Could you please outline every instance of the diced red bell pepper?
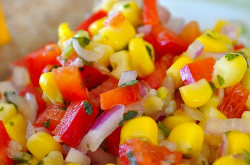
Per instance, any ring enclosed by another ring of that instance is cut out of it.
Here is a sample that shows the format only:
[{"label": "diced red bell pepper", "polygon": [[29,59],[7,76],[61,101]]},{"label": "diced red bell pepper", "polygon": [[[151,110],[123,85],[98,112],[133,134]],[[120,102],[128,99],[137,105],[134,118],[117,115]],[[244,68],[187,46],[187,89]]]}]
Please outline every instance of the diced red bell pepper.
[{"label": "diced red bell pepper", "polygon": [[115,88],[115,89],[108,91],[104,93],[100,94],[100,99],[101,109],[104,110],[108,110],[111,108],[115,105],[120,104],[127,105],[134,102],[138,101],[139,86],[138,83],[135,84],[131,86],[129,86],[123,87],[123,86]]},{"label": "diced red bell pepper", "polygon": [[144,39],[153,45],[157,54],[160,56],[162,56],[169,53],[173,55],[179,55],[185,51],[187,50],[188,45],[186,41],[175,33],[169,29],[160,24],[156,24],[155,26],[154,24],[150,33],[144,36]]},{"label": "diced red bell pepper", "polygon": [[44,126],[43,122],[44,123],[49,123],[47,122],[51,123],[49,124],[47,129],[51,131],[53,131],[60,122],[63,117],[64,116],[66,111],[66,107],[60,107],[56,105],[49,105],[37,119],[34,125],[37,126]]},{"label": "diced red bell pepper", "polygon": [[144,24],[157,24],[159,23],[159,19],[157,9],[157,0],[143,0],[143,6],[142,10],[143,20]]},{"label": "diced red bell pepper", "polygon": [[190,43],[194,42],[195,39],[201,35],[201,30],[200,32],[199,23],[198,25],[197,21],[192,21],[190,22],[185,26],[180,34],[180,35],[188,44],[192,44]]},{"label": "diced red bell pepper", "polygon": [[244,44],[240,43],[241,44],[234,45],[234,49],[235,51],[238,50],[245,48]]},{"label": "diced red bell pepper", "polygon": [[235,85],[227,95],[223,98],[222,102],[218,107],[218,108],[226,117],[231,118],[241,118],[241,117],[243,113],[246,109],[246,108],[245,104],[248,98],[249,94],[249,92],[239,83]]},{"label": "diced red bell pepper", "polygon": [[94,89],[92,89],[89,93],[89,100],[91,104],[95,107],[99,109],[100,107],[100,94],[116,88],[118,84],[118,80],[112,77],[110,77],[100,85]]},{"label": "diced red bell pepper", "polygon": [[55,44],[48,44],[43,47],[36,50],[32,52],[25,56],[26,61],[26,65],[31,79],[31,81],[35,86],[39,86],[39,80],[40,76],[42,73],[44,68],[48,65],[55,65],[60,66],[60,64],[57,60],[56,58],[61,55],[61,49]]},{"label": "diced red bell pepper", "polygon": [[43,93],[42,95],[42,91],[38,86],[37,88],[32,84],[28,84],[20,93],[20,95],[24,96],[24,95],[28,92],[34,95],[36,99],[38,106],[37,115],[41,114],[45,109],[46,108],[46,104],[42,97]]},{"label": "diced red bell pepper", "polygon": [[57,85],[63,97],[66,102],[71,102],[75,101],[84,100],[88,99],[88,91],[86,87],[85,83],[82,78],[79,69],[75,66],[65,66],[54,69],[53,68],[52,72],[55,78],[56,82]]},{"label": "diced red bell pepper", "polygon": [[2,120],[0,120],[0,161],[1,165],[12,165],[13,163],[13,159],[9,158],[7,155],[6,147],[7,148],[9,144],[9,143],[11,140],[6,130]]},{"label": "diced red bell pepper", "polygon": [[118,11],[114,13],[106,19],[103,23],[104,26],[115,26],[122,22],[126,20],[126,19],[122,13],[121,11]]},{"label": "diced red bell pepper", "polygon": [[123,127],[119,127],[114,131],[106,138],[108,146],[108,150],[107,152],[117,156],[119,156],[119,150],[120,136],[121,128]]},{"label": "diced red bell pepper", "polygon": [[75,31],[82,30],[80,29],[87,31],[88,31],[88,27],[94,22],[102,18],[107,16],[107,12],[103,11],[104,10],[100,10],[98,11],[90,16],[90,17],[83,21],[75,30]]},{"label": "diced red bell pepper", "polygon": [[216,60],[212,57],[210,57],[196,62],[195,62],[185,65],[184,67],[180,69],[180,74],[183,81],[185,85],[196,82],[203,78],[210,82],[212,81],[213,65],[214,67]]},{"label": "diced red bell pepper", "polygon": [[67,109],[67,110],[64,116],[61,121],[53,131],[52,133],[56,135],[60,136],[61,140],[67,144],[72,147],[76,147],[81,141],[81,140],[87,131],[89,127],[96,117],[98,115],[99,111],[94,107],[90,108],[91,107],[86,108],[85,105],[87,101],[78,101],[76,102],[72,102]]},{"label": "diced red bell pepper", "polygon": [[167,163],[171,162],[171,164],[175,165],[179,164],[181,159],[182,159],[182,153],[179,151],[171,152],[168,148],[161,146],[154,145],[146,141],[137,139],[133,139],[129,140],[125,143],[119,146],[119,154],[121,165],[128,165],[132,164],[143,165],[159,165],[163,164],[162,162],[166,161]]}]

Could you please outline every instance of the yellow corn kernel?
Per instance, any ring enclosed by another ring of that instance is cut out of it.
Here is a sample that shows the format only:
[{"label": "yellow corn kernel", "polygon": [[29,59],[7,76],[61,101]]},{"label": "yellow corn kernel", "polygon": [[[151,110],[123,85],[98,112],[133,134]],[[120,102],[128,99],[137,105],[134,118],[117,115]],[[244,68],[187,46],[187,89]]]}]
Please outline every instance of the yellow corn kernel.
[{"label": "yellow corn kernel", "polygon": [[163,102],[161,98],[157,96],[149,96],[143,103],[145,109],[146,109],[145,113],[147,116],[151,116],[152,115],[156,112],[162,109],[163,105]]},{"label": "yellow corn kernel", "polygon": [[185,115],[172,115],[174,116],[169,116],[165,118],[162,122],[167,128],[171,130],[175,128],[178,125],[182,123],[190,122],[194,123],[195,121],[195,120]]},{"label": "yellow corn kernel", "polygon": [[25,120],[23,116],[21,114],[17,113],[16,115],[12,117],[9,121],[5,123],[5,127],[11,139],[18,142],[22,147],[22,150],[25,151],[27,150],[26,145],[26,143],[27,141],[25,137],[27,125]]},{"label": "yellow corn kernel", "polygon": [[[153,72],[155,68],[154,65],[154,60],[153,62],[154,57],[152,56],[155,55],[151,52],[155,51],[149,47],[146,46],[144,40],[141,38],[134,38],[129,41],[129,50],[131,62],[131,67],[137,71],[138,78],[139,77],[143,78],[146,77]],[[150,52],[152,53],[149,53]]]},{"label": "yellow corn kernel", "polygon": [[44,132],[38,132],[34,134],[28,139],[26,146],[27,145],[28,150],[39,160],[43,158],[52,151],[61,151],[62,149],[61,145],[58,141],[57,143],[52,136]]},{"label": "yellow corn kernel", "polygon": [[250,111],[244,111],[241,117],[243,119],[250,119]]},{"label": "yellow corn kernel", "polygon": [[228,156],[223,156],[217,159],[213,164],[214,165],[248,165],[244,160],[240,159],[233,158],[235,157],[232,155],[226,155]]},{"label": "yellow corn kernel", "polygon": [[115,51],[118,51],[125,48],[128,43],[130,39],[134,38],[134,37],[136,33],[135,29],[129,21],[126,20],[119,23],[119,24],[114,27],[112,26],[107,26],[100,29],[98,33],[93,39],[97,41],[106,45],[110,45]]},{"label": "yellow corn kernel", "polygon": [[121,76],[124,71],[127,71],[132,70],[130,63],[130,56],[128,51],[127,50],[123,50],[118,52],[117,52],[111,55],[110,58],[110,62],[113,69],[111,73],[116,79],[120,79]]},{"label": "yellow corn kernel", "polygon": [[213,30],[208,30],[210,31],[206,31],[204,34],[197,38],[197,40],[201,41],[204,45],[204,52],[212,52],[216,53],[227,52],[231,51],[233,49],[232,42],[227,36],[223,35],[218,33]]},{"label": "yellow corn kernel", "polygon": [[72,31],[71,30],[68,26],[68,23],[61,23],[58,28],[58,32],[59,42],[58,40],[59,45],[63,50],[64,48],[63,43],[67,40],[71,38],[76,34]]},{"label": "yellow corn kernel", "polygon": [[142,19],[141,12],[137,4],[135,3],[137,2],[129,1],[124,1],[122,2],[118,2],[114,4],[110,12],[112,12],[121,11],[127,20],[135,27],[140,26],[138,25],[142,24]]},{"label": "yellow corn kernel", "polygon": [[241,85],[250,93],[250,68],[246,68],[245,74],[244,75],[241,81]]},{"label": "yellow corn kernel", "polygon": [[51,101],[52,103],[57,104],[61,104],[63,103],[63,99],[62,94],[61,94],[59,89],[56,83],[56,81],[52,72],[46,72],[48,73],[43,73],[40,77],[39,81],[40,87],[41,87],[43,91]]},{"label": "yellow corn kernel", "polygon": [[247,134],[236,131],[229,131],[231,132],[227,133],[228,145],[228,153],[231,154],[241,154],[243,150],[248,150],[246,151],[250,152],[250,139],[248,135]]},{"label": "yellow corn kernel", "polygon": [[98,32],[102,27],[103,29],[103,23],[106,18],[105,16],[104,18],[102,18],[96,21],[91,24],[90,25],[88,28],[89,33],[93,36],[99,33]]},{"label": "yellow corn kernel", "polygon": [[196,82],[179,88],[181,96],[183,100],[186,105],[192,108],[196,108],[201,106],[205,104],[211,99],[213,95],[213,91],[210,85],[206,79],[202,79]]},{"label": "yellow corn kernel", "polygon": [[1,103],[0,104],[0,120],[2,120],[4,124],[14,116],[16,115],[17,111],[14,105],[13,104]]},{"label": "yellow corn kernel", "polygon": [[[218,60],[214,66],[214,68],[212,80],[216,87],[217,88],[224,88],[232,86],[240,82],[244,75],[247,67],[247,63],[244,57],[236,53],[233,53],[226,55],[219,60],[219,62]],[[234,56],[234,58],[230,60],[230,56]]]},{"label": "yellow corn kernel", "polygon": [[19,165],[37,165],[38,161],[35,157],[32,157],[31,159],[24,163],[18,164]]},{"label": "yellow corn kernel", "polygon": [[208,102],[204,105],[200,107],[200,111],[203,112],[207,109],[210,109],[210,107],[218,108],[216,107],[219,105],[220,101],[219,97],[215,95],[213,95],[213,96],[209,102]]},{"label": "yellow corn kernel", "polygon": [[195,157],[200,154],[200,150],[201,151],[204,138],[204,134],[202,129],[201,128],[201,127],[194,123],[186,122],[188,123],[183,123],[176,126],[171,132],[169,136],[169,141],[176,143],[178,147],[178,150],[182,151],[183,155],[189,157]]},{"label": "yellow corn kernel", "polygon": [[0,45],[3,45],[8,43],[9,41],[10,43],[10,37],[7,25],[4,17],[3,12],[1,8],[1,2],[0,5],[0,37],[1,35],[0,40]]},{"label": "yellow corn kernel", "polygon": [[96,52],[103,53],[103,56],[97,61],[102,63],[106,66],[110,65],[110,55],[114,53],[114,51],[112,47],[108,45],[101,44],[94,41],[90,41],[88,45],[85,46],[85,49],[92,50]]},{"label": "yellow corn kernel", "polygon": [[168,96],[168,92],[169,92],[167,88],[165,87],[161,87],[157,89],[157,93],[159,97],[163,100],[166,100]]},{"label": "yellow corn kernel", "polygon": [[217,109],[217,108],[211,107],[208,109],[204,110],[204,114],[206,118],[211,118],[211,117],[223,119],[227,119],[227,117],[221,112]]},{"label": "yellow corn kernel", "polygon": [[122,144],[126,142],[128,140],[135,138],[145,139],[155,145],[158,145],[158,127],[155,121],[151,118],[146,116],[142,116],[142,117],[133,118],[123,125],[120,136],[120,144]]},{"label": "yellow corn kernel", "polygon": [[64,161],[62,153],[58,151],[51,151],[47,156],[42,159],[43,160],[43,164],[46,165],[64,165]]},{"label": "yellow corn kernel", "polygon": [[171,66],[167,71],[166,73],[173,78],[174,82],[175,88],[176,89],[183,85],[183,81],[182,80],[179,72],[181,68],[185,66],[185,65],[193,62],[193,60],[187,56],[185,55],[181,56],[180,56]]}]

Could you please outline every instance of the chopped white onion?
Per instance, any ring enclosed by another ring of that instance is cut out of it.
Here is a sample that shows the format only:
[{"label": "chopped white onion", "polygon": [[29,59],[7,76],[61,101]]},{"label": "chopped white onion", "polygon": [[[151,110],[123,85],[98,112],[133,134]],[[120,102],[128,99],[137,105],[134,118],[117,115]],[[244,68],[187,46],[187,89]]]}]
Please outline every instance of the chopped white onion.
[{"label": "chopped white onion", "polygon": [[77,163],[86,165],[90,165],[91,160],[90,159],[90,158],[74,148],[70,148],[70,149],[65,160],[66,162],[71,163]]},{"label": "chopped white onion", "polygon": [[225,91],[224,88],[220,88],[222,89],[218,89],[218,96],[220,100],[220,104],[221,103],[225,95]]},{"label": "chopped white onion", "polygon": [[206,52],[202,52],[200,56],[198,57],[200,61],[201,60],[207,58],[212,57],[216,60],[219,60],[228,53],[224,52],[226,53],[220,53]]},{"label": "chopped white onion", "polygon": [[27,126],[26,133],[25,137],[27,141],[33,134],[35,134],[35,129],[33,125],[32,125],[30,121],[28,121]]},{"label": "chopped white onion", "polygon": [[169,20],[171,16],[171,15],[170,11],[166,8],[160,5],[158,5],[157,8],[159,19],[162,24],[166,24]]},{"label": "chopped white onion", "polygon": [[27,110],[29,110],[27,118],[33,125],[36,119],[37,114],[38,106],[36,99],[34,95],[28,92],[27,92],[24,97],[25,100],[29,109]]},{"label": "chopped white onion", "polygon": [[164,107],[163,108],[164,113],[167,113],[165,114],[170,115],[174,113],[174,112],[177,108],[176,102],[173,100],[170,101],[165,103]]},{"label": "chopped white onion", "polygon": [[180,34],[183,28],[184,28],[185,20],[183,18],[177,17],[170,17],[170,18],[165,26],[173,31],[177,34]]},{"label": "chopped white onion", "polygon": [[128,105],[126,105],[125,112],[125,113],[129,111],[133,111],[131,110],[136,111],[138,112],[137,116],[140,116],[141,115],[146,111],[144,106],[143,105],[141,101],[137,101],[137,102],[132,103]]},{"label": "chopped white onion", "polygon": [[148,91],[149,93],[150,87],[149,86],[145,81],[141,80],[139,83],[139,89],[140,97],[143,98],[146,94],[147,96]]},{"label": "chopped white onion", "polygon": [[82,59],[78,57],[69,65],[75,66],[79,68],[80,68],[84,66],[83,63]]},{"label": "chopped white onion", "polygon": [[199,40],[195,40],[194,42],[190,44],[186,52],[186,55],[192,59],[194,59],[199,56],[200,56],[204,48],[204,44],[200,41]]},{"label": "chopped white onion", "polygon": [[22,146],[16,141],[11,140],[9,143],[8,148],[6,148],[7,153],[8,157],[13,158],[21,158],[23,154],[21,151],[22,151]]},{"label": "chopped white onion", "polygon": [[139,27],[138,26],[137,31],[138,33],[142,33],[146,35],[150,33],[152,30],[153,25],[144,25]]},{"label": "chopped white onion", "polygon": [[220,146],[219,147],[219,157],[224,156],[228,154],[228,140],[226,134],[223,134],[222,137],[222,142]]},{"label": "chopped white onion", "polygon": [[7,92],[13,92],[17,93],[17,90],[14,86],[10,81],[4,81],[0,82],[0,91],[1,97],[0,98],[0,102],[6,102],[6,100],[4,96],[4,93]]},{"label": "chopped white onion", "polygon": [[167,99],[166,101],[168,102],[174,99],[174,94],[175,90],[174,81],[172,77],[172,76],[167,75],[163,80],[161,83],[162,88],[163,87],[166,87],[168,90],[168,94]]},{"label": "chopped white onion", "polygon": [[132,71],[124,71],[121,76],[119,81],[118,86],[120,86],[130,81],[135,80],[136,80],[137,76],[137,72],[134,70],[130,70]]},{"label": "chopped white onion", "polygon": [[201,121],[204,117],[204,114],[197,109],[195,108],[191,108],[183,104],[182,103],[181,107],[184,113],[189,117],[194,119],[195,120]]},{"label": "chopped white onion", "polygon": [[176,143],[168,141],[169,140],[164,140],[160,142],[159,145],[159,146],[163,146],[167,148],[171,151],[172,151],[172,152],[177,150],[178,147]]},{"label": "chopped white onion", "polygon": [[30,83],[30,77],[28,71],[25,67],[17,66],[15,66],[12,72],[11,81],[17,88],[18,89],[20,90]]},{"label": "chopped white onion", "polygon": [[232,40],[237,40],[239,26],[235,24],[225,24],[227,25],[223,25],[221,29],[221,34],[223,34],[227,36]]}]

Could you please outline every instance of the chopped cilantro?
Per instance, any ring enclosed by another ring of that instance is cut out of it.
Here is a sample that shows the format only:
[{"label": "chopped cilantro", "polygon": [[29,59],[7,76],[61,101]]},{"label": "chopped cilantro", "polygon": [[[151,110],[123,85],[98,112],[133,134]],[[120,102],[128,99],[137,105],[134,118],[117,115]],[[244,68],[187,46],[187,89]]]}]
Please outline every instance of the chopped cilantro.
[{"label": "chopped cilantro", "polygon": [[60,107],[57,109],[65,110],[66,112],[67,108],[68,107]]},{"label": "chopped cilantro", "polygon": [[210,85],[213,91],[214,94],[216,88],[214,83],[213,82],[209,82]]},{"label": "chopped cilantro", "polygon": [[227,135],[232,131],[228,131],[224,133],[226,134]]},{"label": "chopped cilantro", "polygon": [[74,37],[72,38],[76,39],[81,47],[84,47],[89,44],[90,40],[90,39],[84,36],[82,37]]},{"label": "chopped cilantro", "polygon": [[129,151],[131,152],[126,153],[126,155],[130,163],[130,165],[137,165],[137,162],[134,156],[133,151]]},{"label": "chopped cilantro", "polygon": [[239,56],[239,54],[237,53],[232,53],[228,54],[224,57],[227,58],[228,61],[230,61]]},{"label": "chopped cilantro", "polygon": [[12,104],[13,104],[16,109],[17,111],[18,109],[18,108],[17,104],[16,104],[9,99],[10,95],[15,95],[15,94],[14,90],[13,92],[4,92],[5,100],[6,98],[7,103]]},{"label": "chopped cilantro", "polygon": [[36,164],[39,165],[43,165],[45,163],[43,162],[45,161],[41,160]]},{"label": "chopped cilantro", "polygon": [[64,62],[66,63],[67,62],[67,58],[69,55],[74,49],[73,45],[71,44],[69,45],[64,48],[61,57],[62,55],[62,59],[66,60]]},{"label": "chopped cilantro", "polygon": [[15,122],[11,121],[8,123],[12,126],[15,124],[13,123]]},{"label": "chopped cilantro", "polygon": [[128,4],[123,5],[124,8],[129,8],[130,6],[129,2]]},{"label": "chopped cilantro", "polygon": [[146,116],[145,112],[140,116]]},{"label": "chopped cilantro", "polygon": [[47,118],[45,122],[42,122],[42,124],[45,128],[49,128],[50,126],[50,120]]},{"label": "chopped cilantro", "polygon": [[120,122],[119,124],[121,127],[124,123],[125,122],[135,117],[138,113],[137,111],[128,111],[128,112],[123,114],[123,118]]},{"label": "chopped cilantro", "polygon": [[224,78],[222,76],[218,75],[217,74],[217,79],[220,86],[222,86],[225,82]]},{"label": "chopped cilantro", "polygon": [[131,86],[137,83],[139,81],[137,80],[130,80],[132,81],[128,81],[128,82],[121,85],[121,86],[126,87],[127,86]]},{"label": "chopped cilantro", "polygon": [[152,61],[153,56],[152,58],[152,51],[150,47],[146,45],[146,48],[149,55]]},{"label": "chopped cilantro", "polygon": [[165,135],[168,136],[169,136],[169,135],[171,131],[170,129],[169,131],[168,127],[167,129],[165,125],[160,122],[158,122],[158,126],[160,129],[161,130],[162,130]]},{"label": "chopped cilantro", "polygon": [[4,109],[4,107],[2,107],[1,106],[0,111],[3,111]]},{"label": "chopped cilantro", "polygon": [[93,112],[93,108],[91,104],[88,103],[90,102],[84,101],[83,105],[84,109],[87,114],[87,115],[91,115]]},{"label": "chopped cilantro", "polygon": [[248,163],[246,164],[250,165],[250,153],[246,150],[244,148],[242,153],[244,160]]},{"label": "chopped cilantro", "polygon": [[24,151],[21,158],[13,158],[14,162],[14,164],[18,164],[25,163],[29,164],[28,161],[33,157],[31,155],[25,152]]},{"label": "chopped cilantro", "polygon": [[82,67],[78,69],[81,71],[84,71],[84,67]]}]

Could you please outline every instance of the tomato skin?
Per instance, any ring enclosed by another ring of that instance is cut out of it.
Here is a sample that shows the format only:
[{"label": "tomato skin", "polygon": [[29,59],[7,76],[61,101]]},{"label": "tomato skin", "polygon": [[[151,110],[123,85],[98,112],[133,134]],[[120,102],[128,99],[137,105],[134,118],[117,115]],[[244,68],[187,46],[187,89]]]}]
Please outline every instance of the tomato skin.
[{"label": "tomato skin", "polygon": [[192,44],[190,43],[194,42],[195,39],[201,35],[201,30],[200,32],[199,23],[198,25],[197,21],[190,21],[183,29],[180,35],[188,44]]},{"label": "tomato skin", "polygon": [[144,24],[158,24],[159,22],[159,18],[157,10],[157,0],[144,0],[143,2],[143,6],[142,10],[143,20]]},{"label": "tomato skin", "polygon": [[77,102],[72,102],[67,109],[67,110],[64,116],[61,121],[52,132],[54,134],[60,136],[61,140],[62,140],[67,144],[72,147],[76,147],[81,141],[81,140],[87,131],[89,126],[90,126],[98,114],[100,112],[95,108],[93,106],[93,110],[91,115],[87,114],[84,108],[84,101],[75,101]]},{"label": "tomato skin", "polygon": [[227,95],[223,98],[222,102],[218,107],[218,108],[226,117],[231,118],[241,118],[241,117],[243,113],[246,109],[246,108],[245,104],[248,98],[249,94],[247,90],[239,83],[235,85]]},{"label": "tomato skin", "polygon": [[108,151],[107,152],[117,156],[119,155],[119,150],[120,136],[121,128],[123,127],[118,127],[117,129],[110,134],[107,138],[108,147]]},{"label": "tomato skin", "polygon": [[179,164],[180,161],[182,157],[182,153],[177,151],[178,152],[172,152],[168,149],[166,147],[154,145],[149,143],[149,142],[137,139],[132,139],[130,140],[129,140],[125,143],[119,146],[119,156],[121,161],[121,165],[128,165],[132,164],[131,160],[132,161],[136,162],[137,165],[161,165],[161,161],[165,161],[170,162],[175,165]]},{"label": "tomato skin", "polygon": [[0,147],[0,159],[1,165],[12,165],[13,163],[13,159],[9,158],[7,155],[6,147],[7,148],[9,144],[9,143],[11,140],[6,130],[2,120],[0,120],[0,140],[1,138]]}]

